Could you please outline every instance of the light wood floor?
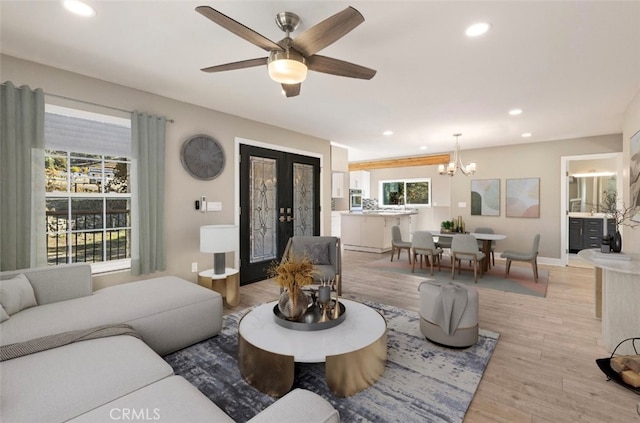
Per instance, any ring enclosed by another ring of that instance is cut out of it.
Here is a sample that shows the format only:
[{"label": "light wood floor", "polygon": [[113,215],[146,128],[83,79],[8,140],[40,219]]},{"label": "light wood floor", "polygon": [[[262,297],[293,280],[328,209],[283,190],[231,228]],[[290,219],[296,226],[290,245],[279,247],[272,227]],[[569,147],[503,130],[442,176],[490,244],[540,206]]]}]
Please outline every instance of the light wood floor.
[{"label": "light wood floor", "polygon": [[[480,327],[500,333],[499,341],[464,421],[468,422],[543,423],[563,423],[640,422],[640,417],[636,410],[640,397],[608,381],[595,364],[595,359],[608,356],[602,342],[600,320],[594,318],[593,269],[581,267],[539,266],[550,270],[550,280],[546,298],[504,292],[483,288],[481,278],[478,284],[480,299]],[[377,271],[366,265],[386,255],[345,251],[343,257],[343,293],[411,310],[418,311],[418,284],[429,275],[414,276]],[[232,309],[225,305],[225,313],[241,310],[252,305],[275,299],[279,291],[274,282],[269,280],[241,287],[241,303]]]}]

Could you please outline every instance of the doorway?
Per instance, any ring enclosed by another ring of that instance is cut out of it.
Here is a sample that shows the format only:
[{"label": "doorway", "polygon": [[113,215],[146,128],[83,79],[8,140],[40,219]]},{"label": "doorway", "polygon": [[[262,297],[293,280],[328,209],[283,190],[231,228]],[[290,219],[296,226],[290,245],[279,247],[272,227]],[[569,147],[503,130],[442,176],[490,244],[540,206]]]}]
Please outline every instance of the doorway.
[{"label": "doorway", "polygon": [[240,144],[239,189],[240,219],[240,261],[241,265],[240,282],[243,285],[265,279],[268,275],[269,268],[273,262],[281,260],[289,238],[294,235],[320,235],[320,158],[244,144]]},{"label": "doorway", "polygon": [[[569,252],[571,239],[570,234],[571,230],[569,222],[571,217],[604,218],[599,206],[602,201],[601,195],[603,191],[614,190],[618,193],[618,199],[621,199],[622,187],[622,179],[621,175],[622,163],[622,153],[602,153],[596,154],[569,156],[561,156],[561,205],[560,209],[561,215],[561,255],[560,259],[562,264],[569,265],[573,256]],[[609,171],[615,174],[601,177],[596,174],[608,173],[605,171]],[[603,229],[607,224],[603,222]],[[587,175],[593,172],[593,176]],[[580,264],[580,260],[576,258]]]}]

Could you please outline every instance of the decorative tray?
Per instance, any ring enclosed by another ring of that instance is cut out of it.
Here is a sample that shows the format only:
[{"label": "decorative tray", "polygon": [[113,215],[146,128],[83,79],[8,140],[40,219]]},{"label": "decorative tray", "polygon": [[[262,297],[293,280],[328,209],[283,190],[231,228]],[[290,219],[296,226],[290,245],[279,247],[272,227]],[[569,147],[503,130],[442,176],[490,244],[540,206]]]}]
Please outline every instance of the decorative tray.
[{"label": "decorative tray", "polygon": [[[319,306],[316,304],[311,305],[303,315],[297,320],[287,320],[278,308],[278,304],[274,305],[274,319],[277,324],[288,329],[303,331],[314,331],[328,329],[336,326],[343,322],[346,316],[346,310],[344,304],[339,301],[339,315],[337,319],[333,319],[321,322],[322,313]],[[332,305],[335,304],[335,300],[331,300]]]},{"label": "decorative tray", "polygon": [[624,340],[617,345],[610,357],[604,358],[596,359],[596,363],[602,372],[607,376],[607,380],[611,380],[615,382],[621,386],[639,395],[640,395],[640,389],[632,386],[623,381],[622,377],[615,371],[611,368],[610,361],[614,356],[615,352],[621,344],[628,341],[632,341],[633,349],[637,352],[635,345],[635,341],[640,340],[640,338],[630,338]]}]

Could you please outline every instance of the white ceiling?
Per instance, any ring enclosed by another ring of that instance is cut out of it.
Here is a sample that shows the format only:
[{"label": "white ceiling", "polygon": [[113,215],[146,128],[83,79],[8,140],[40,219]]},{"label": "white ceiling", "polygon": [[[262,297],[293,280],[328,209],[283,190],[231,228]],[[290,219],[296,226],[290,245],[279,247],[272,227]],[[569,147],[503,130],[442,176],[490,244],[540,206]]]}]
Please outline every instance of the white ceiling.
[{"label": "white ceiling", "polygon": [[[91,20],[68,14],[57,1],[0,1],[0,52],[7,54],[326,139],[350,148],[350,161],[431,154],[452,151],[456,131],[463,134],[459,141],[463,149],[563,139],[622,132],[623,113],[640,86],[640,1],[613,2],[577,1],[546,2],[538,1],[252,1],[89,1],[98,13]],[[203,67],[265,56],[264,51],[218,26],[193,10],[199,5],[208,5],[275,41],[284,37],[273,21],[277,12],[295,11],[303,21],[293,36],[350,5],[361,11],[366,21],[320,54],[363,65],[379,71],[370,82],[310,72],[299,97],[283,98],[279,85],[269,79],[266,66],[207,75],[199,70]],[[477,21],[491,22],[491,32],[472,40],[463,35],[466,26]],[[516,106],[525,110],[518,118],[507,115]],[[391,137],[381,135],[387,128],[395,132]],[[523,132],[533,132],[532,138],[522,139]]]}]

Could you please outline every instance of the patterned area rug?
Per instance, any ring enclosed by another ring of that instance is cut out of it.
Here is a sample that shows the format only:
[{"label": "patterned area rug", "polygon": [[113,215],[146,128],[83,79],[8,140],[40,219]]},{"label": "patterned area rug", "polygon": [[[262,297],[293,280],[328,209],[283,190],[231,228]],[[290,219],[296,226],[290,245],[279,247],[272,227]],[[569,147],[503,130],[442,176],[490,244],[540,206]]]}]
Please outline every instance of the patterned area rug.
[{"label": "patterned area rug", "polygon": [[[508,278],[504,278],[505,266],[501,263],[497,263],[481,278],[478,273],[477,286],[503,291],[542,297],[546,297],[549,280],[549,270],[539,269],[539,277],[538,282],[534,282],[532,267],[528,264],[521,266],[512,264]],[[445,255],[442,261],[442,268],[439,273],[436,265],[434,268],[434,275],[430,276],[430,268],[423,263],[422,270],[417,263],[415,273],[411,273],[411,267],[406,254],[402,254],[400,259],[395,258],[391,263],[389,255],[370,264],[371,268],[387,272],[393,272],[416,276],[425,279],[431,279],[444,281],[451,280],[451,269],[449,256]],[[473,278],[473,268],[468,266],[468,262],[463,262],[463,269],[461,274],[456,273],[454,281],[474,285]]]},{"label": "patterned area rug", "polygon": [[[481,329],[478,344],[466,349],[449,349],[432,344],[423,337],[419,329],[419,317],[416,313],[390,306],[369,302],[364,303],[382,312],[388,324],[388,360],[384,374],[373,386],[347,398],[336,398],[329,390],[324,379],[324,364],[296,364],[294,386],[310,390],[317,393],[332,403],[339,412],[343,422],[461,422],[471,402],[484,371],[496,346],[499,334]],[[243,381],[237,366],[237,327],[239,319],[246,311],[225,316],[222,334],[164,357],[178,375],[182,375],[228,414],[237,422],[245,422],[276,400],[260,392]]]}]

